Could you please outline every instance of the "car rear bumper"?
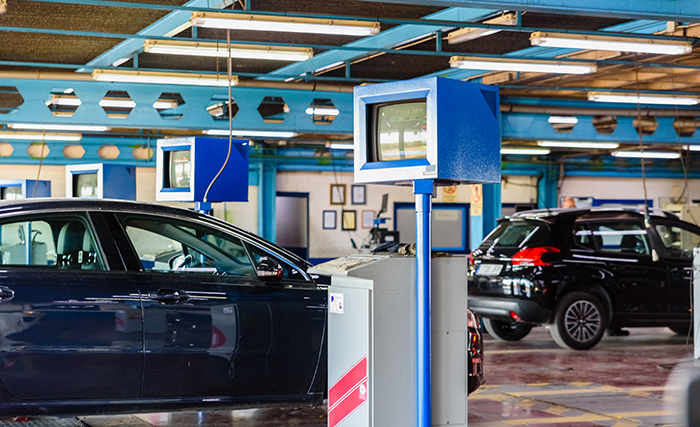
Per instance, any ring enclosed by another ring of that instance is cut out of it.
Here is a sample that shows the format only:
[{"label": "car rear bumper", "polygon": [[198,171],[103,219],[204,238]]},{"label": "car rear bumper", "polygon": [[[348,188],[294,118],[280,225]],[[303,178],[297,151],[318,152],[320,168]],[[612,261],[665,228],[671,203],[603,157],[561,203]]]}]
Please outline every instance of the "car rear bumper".
[{"label": "car rear bumper", "polygon": [[523,322],[532,323],[548,323],[552,315],[552,311],[542,307],[541,305],[533,301],[518,299],[509,299],[488,297],[470,296],[468,298],[468,306],[478,315],[482,317],[506,320],[512,320],[510,313],[511,311],[517,314]]}]

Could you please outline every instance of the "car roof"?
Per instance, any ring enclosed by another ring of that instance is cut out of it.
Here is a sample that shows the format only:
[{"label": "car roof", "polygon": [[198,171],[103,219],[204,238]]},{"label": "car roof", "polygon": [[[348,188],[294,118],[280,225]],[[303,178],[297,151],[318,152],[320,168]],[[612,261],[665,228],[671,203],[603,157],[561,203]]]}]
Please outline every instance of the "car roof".
[{"label": "car roof", "polygon": [[[584,208],[565,208],[543,209],[533,210],[518,212],[506,218],[539,219],[551,221],[556,219],[556,217],[567,218],[575,217],[588,219],[597,218],[628,218],[632,217],[639,218],[643,217],[643,213],[639,211],[636,207],[620,206],[600,206],[602,207]],[[679,219],[676,215],[670,212],[656,209],[649,213],[653,217]]]}]

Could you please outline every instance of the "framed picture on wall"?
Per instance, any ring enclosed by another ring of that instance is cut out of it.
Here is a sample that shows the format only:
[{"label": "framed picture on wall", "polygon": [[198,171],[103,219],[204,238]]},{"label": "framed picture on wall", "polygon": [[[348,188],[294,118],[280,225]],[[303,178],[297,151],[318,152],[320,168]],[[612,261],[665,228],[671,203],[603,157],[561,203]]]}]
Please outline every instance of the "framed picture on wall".
[{"label": "framed picture on wall", "polygon": [[330,184],[330,205],[344,205],[346,198],[346,184]]},{"label": "framed picture on wall", "polygon": [[363,210],[362,213],[362,228],[372,228],[374,227],[374,223],[375,211],[373,210]]},{"label": "framed picture on wall", "polygon": [[356,230],[356,210],[343,210],[342,213],[342,230]]},{"label": "framed picture on wall", "polygon": [[337,225],[337,212],[333,210],[324,210],[323,213],[323,229],[336,229]]},{"label": "framed picture on wall", "polygon": [[354,205],[362,205],[366,204],[366,185],[352,185],[351,190],[351,203]]}]

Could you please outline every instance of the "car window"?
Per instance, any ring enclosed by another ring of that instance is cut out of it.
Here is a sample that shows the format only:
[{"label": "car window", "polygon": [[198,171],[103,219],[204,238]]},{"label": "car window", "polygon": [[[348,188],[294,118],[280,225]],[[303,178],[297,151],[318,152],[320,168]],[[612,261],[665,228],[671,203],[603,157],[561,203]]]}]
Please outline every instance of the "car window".
[{"label": "car window", "polygon": [[646,231],[640,224],[633,222],[618,221],[614,222],[596,223],[590,224],[593,241],[595,242],[601,251],[606,252],[625,253],[650,255],[650,249]]},{"label": "car window", "polygon": [[544,223],[537,221],[502,221],[497,227],[483,242],[481,246],[506,247],[523,247],[536,246],[545,242],[549,234],[549,230]]},{"label": "car window", "polygon": [[59,269],[85,269],[104,270],[104,264],[101,256],[98,251],[92,230],[84,219],[76,217],[59,217],[50,219],[28,218],[20,220],[13,218],[0,222],[0,265],[9,266],[41,266]]},{"label": "car window", "polygon": [[574,240],[575,244],[581,247],[588,249],[595,250],[594,238],[592,232],[586,224],[576,224],[574,228]]},{"label": "car window", "polygon": [[663,244],[666,248],[668,256],[678,258],[687,258],[689,259],[693,257],[693,248],[700,246],[700,235],[680,227],[663,224],[657,224],[655,227],[657,232],[660,237]]},{"label": "car window", "polygon": [[256,276],[255,268],[245,248],[238,238],[220,231],[199,225],[157,217],[128,217],[120,218],[128,236],[145,270],[163,272],[221,274],[252,277]]}]

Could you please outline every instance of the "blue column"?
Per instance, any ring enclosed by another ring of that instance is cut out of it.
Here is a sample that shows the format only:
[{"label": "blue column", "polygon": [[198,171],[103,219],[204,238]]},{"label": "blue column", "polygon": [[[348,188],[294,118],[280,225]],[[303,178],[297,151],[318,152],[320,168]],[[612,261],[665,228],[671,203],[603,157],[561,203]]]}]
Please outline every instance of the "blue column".
[{"label": "blue column", "polygon": [[558,189],[557,191],[558,177],[555,169],[550,168],[544,171],[538,182],[538,208],[543,209],[550,209],[558,207]]},{"label": "blue column", "polygon": [[276,165],[267,163],[259,163],[258,190],[258,235],[271,242],[276,243]]},{"label": "blue column", "polygon": [[414,185],[414,193],[416,197],[416,318],[417,384],[417,427],[432,427],[431,391],[431,266],[432,228],[431,214],[433,187],[433,180],[415,180]]},{"label": "blue column", "polygon": [[482,194],[483,202],[482,215],[476,216],[470,215],[469,220],[470,234],[469,232],[470,250],[477,248],[485,236],[489,234],[497,225],[497,221],[501,216],[501,183],[495,184],[482,184]]}]

